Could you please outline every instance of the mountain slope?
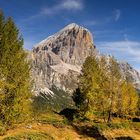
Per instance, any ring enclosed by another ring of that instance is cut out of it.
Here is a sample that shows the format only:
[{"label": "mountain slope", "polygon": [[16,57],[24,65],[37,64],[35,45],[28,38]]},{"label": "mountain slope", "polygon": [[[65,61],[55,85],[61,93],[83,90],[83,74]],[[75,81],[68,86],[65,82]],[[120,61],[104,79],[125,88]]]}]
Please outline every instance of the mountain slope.
[{"label": "mountain slope", "polygon": [[130,82],[134,84],[133,85],[137,88],[135,89],[140,89],[140,73],[134,69],[131,65],[126,62],[121,62],[119,63],[120,65],[120,69],[123,75],[127,77]]},{"label": "mountain slope", "polygon": [[[77,76],[80,74],[82,64],[83,64],[87,56],[92,55],[96,55],[98,59],[102,56],[97,50],[93,42],[93,38],[91,32],[90,34],[89,30],[74,23],[72,23],[61,30],[57,33],[51,36],[37,44],[33,49],[31,53],[29,58],[32,60],[32,77],[34,81],[34,92],[38,95],[43,93],[47,99],[48,100],[52,101],[52,97],[54,102],[59,100],[58,99],[58,95],[51,91],[55,88],[54,92],[61,90],[62,90],[66,93],[64,96],[70,96],[73,91],[77,86],[78,80]],[[129,65],[128,63],[120,62],[120,69],[125,78],[128,75],[130,80],[139,90],[140,86],[140,74]]]},{"label": "mountain slope", "polygon": [[53,35],[42,41],[33,48],[32,55],[32,70],[33,78],[35,82],[34,87],[37,92],[44,90],[44,92],[46,87],[50,89],[54,85],[58,88],[70,93],[71,92],[76,88],[77,84],[77,77],[80,73],[81,67],[87,56],[97,52],[93,44],[92,37],[91,33],[86,29],[74,23],[67,26],[63,29],[57,33]]}]

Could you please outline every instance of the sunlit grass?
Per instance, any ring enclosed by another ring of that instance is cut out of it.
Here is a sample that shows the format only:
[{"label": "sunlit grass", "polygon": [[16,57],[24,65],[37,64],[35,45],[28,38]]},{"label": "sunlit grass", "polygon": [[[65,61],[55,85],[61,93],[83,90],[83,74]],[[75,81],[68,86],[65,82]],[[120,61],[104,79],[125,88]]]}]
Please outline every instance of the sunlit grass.
[{"label": "sunlit grass", "polygon": [[55,139],[51,136],[50,135],[50,134],[39,132],[23,132],[25,133],[17,134],[17,135],[4,138],[3,140],[53,140]]}]

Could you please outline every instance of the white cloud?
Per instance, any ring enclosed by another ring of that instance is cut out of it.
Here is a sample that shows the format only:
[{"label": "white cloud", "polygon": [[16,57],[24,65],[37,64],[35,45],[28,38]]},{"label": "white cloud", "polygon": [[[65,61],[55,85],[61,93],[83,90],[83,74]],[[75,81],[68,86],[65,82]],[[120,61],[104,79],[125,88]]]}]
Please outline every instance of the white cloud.
[{"label": "white cloud", "polygon": [[121,10],[119,9],[115,9],[117,10],[114,10],[113,14],[114,12],[114,20],[117,21],[120,19],[121,14]]},{"label": "white cloud", "polygon": [[60,4],[60,7],[63,9],[72,10],[70,9],[79,10],[83,8],[83,6],[82,1],[78,0],[65,0],[64,2]]},{"label": "white cloud", "polygon": [[77,11],[78,10],[82,10],[83,8],[83,4],[82,0],[64,0],[59,3],[51,7],[47,7],[42,9],[41,14],[49,15],[52,14],[56,14],[57,12],[67,10],[68,11],[73,10]]},{"label": "white cloud", "polygon": [[111,54],[116,55],[114,56],[120,59],[120,60],[127,61],[135,66],[138,71],[140,71],[140,66],[138,66],[138,65],[140,61],[140,43],[139,41],[135,41],[125,40],[124,41],[120,41],[108,42],[98,42],[97,45],[99,49],[102,53]]},{"label": "white cloud", "polygon": [[103,49],[111,50],[118,51],[126,51],[126,53],[137,55],[140,55],[140,42],[134,41],[130,41],[124,40],[126,41],[121,41],[107,42],[99,42],[98,44],[102,50]]},{"label": "white cloud", "polygon": [[117,55],[120,56],[120,55],[124,57],[124,59],[127,59],[125,60],[129,59],[129,61],[136,61],[136,62],[140,61],[140,42],[134,41],[124,40],[126,41],[122,41],[106,42],[98,42],[97,44],[100,50],[107,53],[112,53]]}]

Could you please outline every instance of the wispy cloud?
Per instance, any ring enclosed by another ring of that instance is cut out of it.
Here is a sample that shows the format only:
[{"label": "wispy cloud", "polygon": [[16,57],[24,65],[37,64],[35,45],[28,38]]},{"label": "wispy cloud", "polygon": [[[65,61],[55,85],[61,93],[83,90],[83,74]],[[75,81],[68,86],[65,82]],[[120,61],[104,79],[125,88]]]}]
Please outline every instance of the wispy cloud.
[{"label": "wispy cloud", "polygon": [[20,20],[20,22],[25,22],[23,23],[27,22],[31,22],[33,20],[37,20],[35,19],[40,18],[44,16],[54,15],[60,13],[60,12],[71,11],[69,12],[75,11],[79,11],[83,9],[84,9],[84,7],[83,0],[60,0],[59,2],[54,4],[55,5],[50,6],[46,6],[42,8],[35,14],[25,19]]},{"label": "wispy cloud", "polygon": [[121,15],[121,10],[120,9],[116,9],[113,11],[114,15],[114,20],[117,21],[120,19]]},{"label": "wispy cloud", "polygon": [[[138,63],[140,62],[140,42],[138,41],[131,41],[127,39],[126,41],[126,39],[122,41],[105,42],[98,42],[97,45],[101,52],[108,54],[110,54],[110,53],[114,55],[116,56],[114,57],[121,58],[119,59],[127,61],[133,64]],[[140,70],[140,66],[136,68],[138,69],[136,70]]]},{"label": "wispy cloud", "polygon": [[95,19],[93,20],[91,19],[92,20],[83,21],[83,25],[88,26],[92,26],[101,25],[108,24],[111,20],[112,22],[112,17],[111,16],[109,17],[110,16],[99,19]]},{"label": "wispy cloud", "polygon": [[110,23],[111,21],[115,21],[115,22],[119,20],[121,16],[121,10],[120,9],[116,9],[112,11],[114,12],[111,13],[111,17],[110,14],[108,17],[104,17],[100,19],[96,19],[92,20],[94,19],[88,20],[83,22],[84,25],[89,26],[101,25]]},{"label": "wispy cloud", "polygon": [[130,41],[124,40],[126,41],[122,41],[106,42],[99,42],[97,43],[101,50],[112,51],[120,52],[124,54],[124,55],[128,54],[126,55],[130,54],[135,56],[139,58],[140,61],[140,42],[134,41]]},{"label": "wispy cloud", "polygon": [[98,22],[94,20],[88,20],[90,21],[85,21],[82,23],[86,26],[94,26],[98,24]]},{"label": "wispy cloud", "polygon": [[81,0],[62,0],[64,1],[60,1],[58,4],[51,6],[53,7],[46,7],[42,9],[41,14],[47,15],[56,14],[57,12],[67,10],[68,11],[73,10],[77,11],[78,10],[82,10],[83,8],[83,1]]},{"label": "wispy cloud", "polygon": [[[109,36],[112,36],[112,34],[115,35],[117,34],[117,35],[121,35],[122,36],[122,34],[125,34],[126,30],[115,30],[115,29],[109,30],[109,29],[107,30],[107,29],[104,29],[104,30],[94,30],[93,34],[99,36],[100,38],[101,36],[108,36],[109,35]],[[124,36],[125,36],[125,35]]]}]

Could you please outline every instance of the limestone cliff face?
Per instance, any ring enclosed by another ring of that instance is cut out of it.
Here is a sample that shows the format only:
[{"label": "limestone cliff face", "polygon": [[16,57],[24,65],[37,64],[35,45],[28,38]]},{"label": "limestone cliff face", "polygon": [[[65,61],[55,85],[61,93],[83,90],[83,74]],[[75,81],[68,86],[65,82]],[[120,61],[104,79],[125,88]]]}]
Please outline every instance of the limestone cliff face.
[{"label": "limestone cliff face", "polygon": [[135,70],[131,65],[126,62],[120,62],[119,65],[120,65],[120,69],[122,73],[122,76],[123,74],[126,79],[126,76],[128,80],[134,85],[136,89],[140,89],[140,73]]},{"label": "limestone cliff face", "polygon": [[[57,88],[62,90],[68,93],[72,93],[73,90],[77,87],[78,79],[77,77],[80,73],[82,64],[83,64],[87,56],[92,55],[96,55],[98,59],[99,58],[103,55],[99,54],[95,47],[93,43],[93,38],[90,32],[85,28],[78,25],[74,23],[72,23],[61,30],[57,33],[53,35],[42,41],[35,46],[30,54],[29,58],[31,59],[32,63],[32,76],[34,83],[34,87],[33,89],[36,94],[43,93],[50,96],[50,97],[55,96],[53,92],[51,91],[54,85]],[[136,88],[140,89],[140,74],[127,63],[121,62],[119,62],[121,71],[123,76],[129,75],[129,77],[130,81],[134,84]]]},{"label": "limestone cliff face", "polygon": [[81,67],[87,56],[98,53],[95,48],[93,42],[93,38],[91,34],[87,29],[80,26],[76,24],[72,23],[61,30],[57,33],[53,35],[42,41],[34,47],[31,55],[32,61],[32,72],[33,78],[35,82],[34,85],[34,90],[37,92],[44,91],[45,94],[45,89],[46,87],[50,89],[51,89],[54,84],[57,88],[58,88],[62,89],[67,92],[72,92],[72,90],[76,88],[77,84],[77,77],[80,73]]},{"label": "limestone cliff face", "polygon": [[[55,65],[61,62],[62,61],[69,64],[76,65],[82,65],[86,57],[89,56],[94,48],[93,44],[92,37],[91,33],[86,29],[74,23],[67,26],[63,29],[57,33],[44,40],[35,46],[33,50],[34,54],[39,53],[45,52],[47,53],[46,57],[48,61],[47,62],[52,65]],[[51,60],[51,55],[53,58],[53,60]]]}]

